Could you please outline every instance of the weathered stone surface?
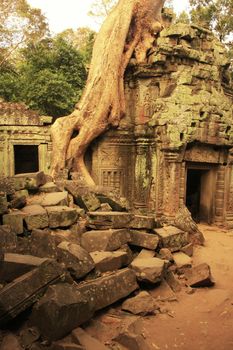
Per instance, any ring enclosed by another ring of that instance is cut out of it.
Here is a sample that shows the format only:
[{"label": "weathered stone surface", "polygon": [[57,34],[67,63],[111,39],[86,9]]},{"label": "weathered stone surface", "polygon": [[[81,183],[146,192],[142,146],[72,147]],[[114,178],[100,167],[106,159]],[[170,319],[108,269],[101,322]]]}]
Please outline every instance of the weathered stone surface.
[{"label": "weathered stone surface", "polygon": [[126,253],[127,255],[124,262],[124,265],[127,266],[131,263],[134,257],[133,258],[133,253],[129,246],[127,245],[129,244],[125,244],[120,247],[122,248],[120,248],[116,251],[120,251]]},{"label": "weathered stone surface", "polygon": [[74,343],[70,343],[63,341],[60,341],[53,343],[51,347],[50,346],[50,350],[87,350],[82,346]]},{"label": "weathered stone surface", "polygon": [[64,241],[57,246],[57,251],[58,261],[64,264],[66,268],[74,278],[79,279],[84,276],[92,270],[95,266],[94,262],[90,254],[84,249],[79,245],[72,243]]},{"label": "weathered stone surface", "polygon": [[4,336],[4,337],[1,344],[1,350],[23,350],[23,349],[20,344],[19,340],[20,339],[13,334],[11,333]]},{"label": "weathered stone surface", "polygon": [[4,214],[8,212],[8,204],[6,194],[4,192],[0,192],[0,215]]},{"label": "weathered stone surface", "polygon": [[72,336],[75,341],[76,341],[86,349],[84,350],[107,350],[108,348],[98,340],[94,338],[91,336],[81,328],[77,328],[72,331]]},{"label": "weathered stone surface", "polygon": [[155,251],[152,250],[142,249],[135,259],[134,258],[134,262],[137,258],[138,259],[153,258],[155,255]]},{"label": "weathered stone surface", "polygon": [[89,212],[88,215],[88,226],[95,229],[99,229],[118,228],[123,228],[128,227],[129,222],[133,219],[133,214],[128,213],[124,212]]},{"label": "weathered stone surface", "polygon": [[165,277],[166,281],[171,288],[175,293],[181,291],[181,285],[179,281],[175,275],[172,271],[167,271],[165,275]]},{"label": "weathered stone surface", "polygon": [[151,348],[146,342],[142,335],[138,334],[135,334],[129,331],[127,331],[120,333],[116,338],[115,336],[114,341],[124,346],[126,349],[131,350],[151,350]]},{"label": "weathered stone surface", "polygon": [[131,229],[129,232],[130,234],[130,244],[136,246],[149,249],[151,250],[155,250],[157,247],[159,242],[159,238],[158,236],[154,234],[150,234],[142,231],[134,230]]},{"label": "weathered stone surface", "polygon": [[128,256],[127,252],[120,251],[108,252],[102,252],[97,251],[90,253],[90,254],[95,264],[95,268],[99,271],[101,272],[112,271],[119,269],[126,264],[128,257]]},{"label": "weathered stone surface", "polygon": [[181,251],[187,255],[191,257],[193,256],[193,252],[194,248],[192,243],[189,243],[189,244],[181,248]]},{"label": "weathered stone surface", "polygon": [[0,282],[11,282],[18,277],[30,271],[36,267],[40,266],[42,263],[46,261],[46,259],[44,258],[40,258],[28,255],[17,254],[13,253],[5,253],[4,256],[3,261],[0,261]]},{"label": "weathered stone surface", "polygon": [[50,286],[42,298],[34,305],[32,314],[30,320],[32,324],[38,328],[43,336],[51,341],[61,339],[75,328],[87,321],[92,317],[94,311],[89,302],[77,289],[76,285],[64,284],[65,283],[52,286]]},{"label": "weathered stone surface", "polygon": [[131,264],[132,269],[136,272],[137,279],[140,281],[144,281],[152,283],[156,283],[160,281],[164,274],[165,261],[161,259],[157,258],[148,258],[140,259],[136,258]]},{"label": "weathered stone surface", "polygon": [[41,192],[48,193],[59,192],[59,190],[57,186],[54,182],[47,182],[47,183],[41,186],[40,185],[39,191]]},{"label": "weathered stone surface", "polygon": [[52,206],[46,208],[48,214],[49,220],[49,227],[52,228],[64,227],[68,227],[75,223],[77,221],[78,215],[76,209],[70,208],[66,206]]},{"label": "weathered stone surface", "polygon": [[110,229],[108,230],[101,230],[97,231],[93,230],[94,231],[88,231],[83,234],[81,238],[81,244],[88,252],[101,251],[111,251],[116,250],[126,243],[130,240],[130,237],[127,229],[123,229],[115,230]]},{"label": "weathered stone surface", "polygon": [[100,208],[96,209],[99,211],[107,212],[112,211],[112,207],[107,203],[101,203]]},{"label": "weathered stone surface", "polygon": [[173,254],[173,258],[175,263],[178,268],[187,267],[192,265],[192,260],[189,256],[182,252],[178,252]]},{"label": "weathered stone surface", "polygon": [[37,328],[35,327],[29,327],[31,328],[26,328],[20,331],[20,342],[21,346],[25,349],[31,349],[32,344],[36,342],[40,337],[41,336]]},{"label": "weathered stone surface", "polygon": [[149,314],[153,314],[153,313],[158,307],[154,299],[148,292],[144,291],[143,291],[138,294],[138,295],[123,302],[122,306],[122,310],[127,311],[133,314],[138,315],[142,315],[144,316]]},{"label": "weathered stone surface", "polygon": [[15,250],[17,245],[17,238],[16,233],[12,232],[10,227],[7,225],[0,225],[0,249],[3,253],[6,252],[11,252]]},{"label": "weathered stone surface", "polygon": [[173,256],[171,252],[168,248],[162,248],[161,250],[160,248],[159,255],[162,259],[167,260],[171,262],[175,261],[174,260]]},{"label": "weathered stone surface", "polygon": [[23,224],[24,216],[25,216],[22,212],[17,210],[18,211],[14,211],[8,214],[3,215],[3,223],[4,225],[8,225],[15,234],[22,234],[24,230]]},{"label": "weathered stone surface", "polygon": [[15,192],[14,186],[14,182],[11,178],[3,176],[0,176],[0,192],[4,192],[8,195],[13,195]]},{"label": "weathered stone surface", "polygon": [[135,215],[133,219],[129,224],[130,229],[131,228],[138,229],[153,229],[155,226],[155,219],[152,217],[139,215]]},{"label": "weathered stone surface", "polygon": [[46,211],[42,206],[38,205],[30,205],[23,208],[22,211],[25,215],[25,217],[24,219],[26,223],[28,230],[30,230],[44,228],[48,227],[48,216]]},{"label": "weathered stone surface", "polygon": [[22,209],[25,205],[26,207],[27,201],[26,196],[22,196],[20,197],[16,197],[10,201],[9,206],[10,208],[15,209]]},{"label": "weathered stone surface", "polygon": [[42,198],[41,197],[40,205],[45,206],[43,207],[50,206],[57,206],[59,205],[64,206],[68,206],[68,192],[64,191],[62,192],[56,192],[44,194]]},{"label": "weathered stone surface", "polygon": [[45,184],[46,182],[46,176],[42,170],[41,172],[31,173],[18,174],[13,177],[14,185],[15,190],[17,191],[23,189],[33,190],[38,189],[38,187]]},{"label": "weathered stone surface", "polygon": [[155,301],[161,301],[163,302],[168,301],[170,302],[177,301],[177,298],[175,294],[167,282],[163,279],[159,285],[160,286],[158,286],[152,290],[150,290],[150,294],[157,300]]},{"label": "weathered stone surface", "polygon": [[98,278],[92,281],[88,282],[78,285],[78,289],[92,304],[95,310],[99,310],[114,303],[115,302],[127,296],[131,293],[138,288],[135,272],[130,269],[126,268],[103,277]]},{"label": "weathered stone surface", "polygon": [[37,300],[40,295],[42,295],[48,286],[57,282],[63,278],[64,274],[63,270],[57,262],[51,260],[43,263],[37,268],[27,273],[10,283],[0,291],[0,325],[5,324],[15,318],[16,316],[29,307]]},{"label": "weathered stone surface", "polygon": [[181,230],[173,226],[167,226],[158,229],[154,229],[154,232],[160,237],[161,247],[170,249],[172,252],[175,251],[180,250],[181,248],[189,243],[188,237],[188,233]]},{"label": "weathered stone surface", "polygon": [[193,288],[204,287],[209,287],[214,285],[214,282],[212,278],[210,268],[208,264],[204,263],[202,263],[190,269],[185,272],[186,282],[186,284]]}]

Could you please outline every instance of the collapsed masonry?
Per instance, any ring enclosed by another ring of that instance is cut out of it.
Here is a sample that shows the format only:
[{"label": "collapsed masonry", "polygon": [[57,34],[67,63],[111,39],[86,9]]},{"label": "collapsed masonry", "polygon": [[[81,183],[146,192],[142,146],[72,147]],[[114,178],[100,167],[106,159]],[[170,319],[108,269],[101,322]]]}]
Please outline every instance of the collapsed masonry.
[{"label": "collapsed masonry", "polygon": [[[0,326],[5,328],[5,335],[0,333],[0,346],[19,350],[26,349],[36,350],[101,349],[114,349],[115,344],[121,344],[128,349],[151,349],[143,337],[135,334],[129,329],[120,328],[114,338],[110,338],[106,345],[100,343],[79,327],[91,319],[95,313],[123,298],[122,310],[137,316],[161,312],[164,300],[176,300],[176,294],[182,289],[191,294],[193,288],[213,285],[209,266],[205,264],[192,267],[193,242],[203,243],[203,238],[190,216],[186,217],[186,224],[190,219],[189,232],[173,226],[161,227],[152,216],[135,215],[128,211],[126,202],[104,188],[98,187],[89,190],[80,187],[78,183],[71,180],[51,182],[51,178],[42,172],[27,174],[19,174],[13,177],[0,179],[0,244],[1,248],[0,259]],[[13,324],[18,326],[13,333],[8,333],[7,328]],[[180,226],[179,214],[176,221]],[[132,293],[132,297],[124,301]],[[139,287],[143,290],[138,293]]]}]

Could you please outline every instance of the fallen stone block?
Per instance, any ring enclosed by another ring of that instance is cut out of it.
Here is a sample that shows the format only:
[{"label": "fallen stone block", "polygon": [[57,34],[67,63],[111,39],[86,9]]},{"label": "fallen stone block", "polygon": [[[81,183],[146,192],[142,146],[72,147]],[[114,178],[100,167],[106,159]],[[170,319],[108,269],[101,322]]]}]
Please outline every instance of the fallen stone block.
[{"label": "fallen stone block", "polygon": [[25,215],[24,219],[28,230],[39,229],[48,227],[48,216],[46,211],[42,206],[38,205],[28,205],[22,209],[22,211]]},{"label": "fallen stone block", "polygon": [[60,265],[54,261],[50,260],[43,263],[37,268],[23,275],[4,287],[0,292],[0,325],[3,325],[15,318],[19,314],[35,303],[37,301],[38,297],[42,295],[50,284],[53,284],[64,278],[64,272]]},{"label": "fallen stone block", "polygon": [[189,256],[190,257],[192,257],[193,256],[193,252],[194,248],[192,243],[189,244],[181,248],[181,252],[182,252]]},{"label": "fallen stone block", "polygon": [[192,260],[189,256],[182,252],[177,252],[173,254],[173,258],[175,263],[177,267],[177,268],[190,267],[192,264]]},{"label": "fallen stone block", "polygon": [[8,214],[3,215],[3,223],[4,225],[8,225],[15,234],[22,234],[24,231],[23,221],[25,216],[22,212],[17,210],[18,211],[14,211]]},{"label": "fallen stone block", "polygon": [[0,225],[0,249],[2,253],[7,252],[14,252],[17,246],[17,237],[16,233],[12,232],[10,227],[7,225]]},{"label": "fallen stone block", "polygon": [[145,316],[149,314],[153,314],[156,309],[158,309],[158,305],[156,303],[154,299],[148,292],[144,291],[143,291],[138,294],[138,295],[123,302],[121,309],[129,312],[136,315],[140,315]]},{"label": "fallen stone block", "polygon": [[128,256],[127,252],[120,251],[108,252],[98,251],[94,251],[96,252],[91,252],[90,254],[95,264],[96,271],[97,270],[101,272],[104,272],[117,270],[126,265],[127,260]]},{"label": "fallen stone block", "polygon": [[15,279],[24,274],[32,270],[36,267],[40,266],[40,265],[48,259],[43,258],[40,258],[28,255],[24,255],[12,253],[5,253],[2,261],[0,261],[0,282],[7,282],[7,283],[11,282]]},{"label": "fallen stone block", "polygon": [[20,344],[19,340],[20,339],[13,334],[11,333],[6,335],[5,335],[2,340],[1,345],[1,350],[23,350],[23,349]]},{"label": "fallen stone block", "polygon": [[135,271],[138,280],[147,282],[154,283],[160,282],[164,274],[165,262],[164,260],[157,258],[146,258],[144,259],[135,259],[131,264],[132,269]]},{"label": "fallen stone block", "polygon": [[37,190],[39,187],[40,186],[45,184],[47,180],[46,181],[46,176],[43,171],[39,171],[41,172],[31,173],[26,173],[18,174],[13,177],[14,185],[15,190],[17,191],[23,189],[33,190]]},{"label": "fallen stone block", "polygon": [[108,350],[108,348],[98,340],[91,336],[81,328],[77,328],[73,330],[71,334],[72,334],[72,338],[77,342],[84,347],[85,350]]},{"label": "fallen stone block", "polygon": [[168,261],[173,262],[174,260],[173,256],[171,252],[168,248],[161,248],[159,252],[159,254],[160,258]]},{"label": "fallen stone block", "polygon": [[96,209],[99,211],[107,212],[112,211],[112,207],[107,203],[101,203],[100,208]]},{"label": "fallen stone block", "polygon": [[39,191],[44,193],[48,193],[59,192],[59,190],[57,186],[54,182],[47,182],[47,183],[41,186],[40,185]]},{"label": "fallen stone block", "polygon": [[154,228],[155,226],[155,219],[153,217],[138,215],[134,215],[134,217],[130,223],[129,222],[129,227],[135,229],[149,229],[149,230]]},{"label": "fallen stone block", "polygon": [[158,236],[154,234],[150,234],[142,231],[134,230],[131,229],[129,232],[130,236],[130,244],[136,246],[149,249],[151,250],[155,250],[157,248],[159,241],[159,240]]},{"label": "fallen stone block", "polygon": [[160,237],[161,247],[162,248],[167,248],[171,250],[172,252],[180,250],[181,248],[189,243],[189,240],[188,233],[181,230],[173,226],[167,226],[158,229],[154,229],[154,232]]},{"label": "fallen stone block", "polygon": [[138,288],[136,280],[136,276],[133,270],[126,268],[110,274],[85,283],[81,284],[77,287],[81,294],[83,294],[91,303],[96,311],[106,307],[127,296],[131,293]]},{"label": "fallen stone block", "polygon": [[22,197],[14,198],[12,199],[9,204],[9,207],[13,209],[21,209],[27,205],[27,200],[26,196],[20,196]]},{"label": "fallen stone block", "polygon": [[128,227],[128,225],[133,218],[133,214],[124,212],[88,212],[88,225],[90,228],[97,229],[108,229],[113,228],[117,229],[124,228]]},{"label": "fallen stone block", "polygon": [[72,225],[77,221],[78,215],[76,209],[67,207],[68,206],[52,206],[46,208],[48,214],[49,222],[49,227],[52,228],[64,227],[68,227]]},{"label": "fallen stone block", "polygon": [[165,277],[166,281],[171,288],[175,293],[178,292],[180,292],[182,288],[181,289],[181,285],[179,281],[175,275],[172,271],[167,271],[165,275]]},{"label": "fallen stone block", "polygon": [[6,194],[4,192],[0,192],[0,215],[2,215],[8,212],[8,204]]},{"label": "fallen stone block", "polygon": [[58,245],[57,248],[57,253],[58,261],[63,264],[64,264],[65,267],[75,279],[79,279],[89,273],[95,266],[94,262],[90,254],[84,249],[79,245],[64,241]]},{"label": "fallen stone block", "polygon": [[130,238],[129,234],[128,229],[122,229],[116,230],[110,229],[108,230],[98,230],[88,231],[83,234],[81,238],[81,244],[85,250],[86,249],[88,252],[101,251],[112,251],[116,250],[128,242],[129,242]]},{"label": "fallen stone block", "polygon": [[145,340],[141,334],[135,334],[129,331],[125,331],[127,332],[120,333],[117,337],[116,336],[113,340],[122,345],[127,349],[130,350],[150,350],[152,349],[149,345]]},{"label": "fallen stone block", "polygon": [[43,207],[52,206],[68,206],[68,192],[64,191],[62,192],[57,192],[49,193],[45,194],[41,200],[41,203],[40,203]]},{"label": "fallen stone block", "polygon": [[204,287],[210,287],[214,285],[214,282],[211,275],[210,267],[207,263],[202,263],[190,269],[185,272],[186,284],[193,288]]},{"label": "fallen stone block", "polygon": [[160,286],[158,286],[152,290],[150,290],[150,295],[151,293],[152,297],[156,299],[156,301],[160,301],[164,302],[166,301],[170,302],[177,301],[177,298],[174,292],[166,281],[166,280],[163,279],[159,285]]},{"label": "fallen stone block", "polygon": [[68,343],[63,341],[59,341],[57,342],[52,344],[52,347],[51,345],[50,350],[87,350],[81,345],[80,345],[73,343]]},{"label": "fallen stone block", "polygon": [[128,266],[133,260],[134,259],[132,250],[130,248],[128,245],[129,244],[125,244],[121,246],[117,251],[123,252],[127,254],[125,258],[123,266]]},{"label": "fallen stone block", "polygon": [[0,176],[0,192],[3,192],[7,194],[8,195],[13,195],[15,192],[14,186],[14,182],[12,178],[3,176]]},{"label": "fallen stone block", "polygon": [[142,249],[135,259],[134,258],[134,262],[137,258],[138,259],[153,258],[155,255],[155,251],[152,250]]},{"label": "fallen stone block", "polygon": [[50,341],[61,339],[75,328],[87,321],[93,316],[94,311],[89,302],[78,290],[76,286],[64,283],[49,287],[43,297],[35,304],[30,318],[30,322],[39,329],[43,337],[44,337]]}]

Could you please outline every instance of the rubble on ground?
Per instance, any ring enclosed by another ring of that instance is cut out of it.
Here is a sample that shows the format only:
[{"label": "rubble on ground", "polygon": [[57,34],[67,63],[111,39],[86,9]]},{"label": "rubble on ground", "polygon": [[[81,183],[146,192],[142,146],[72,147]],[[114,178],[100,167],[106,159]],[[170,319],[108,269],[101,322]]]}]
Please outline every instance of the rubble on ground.
[{"label": "rubble on ground", "polygon": [[[208,287],[214,284],[208,264],[192,266],[192,256],[195,242],[192,234],[182,229],[180,223],[176,226],[160,226],[153,216],[138,215],[127,210],[126,200],[109,197],[99,189],[78,189],[77,183],[72,180],[54,183],[42,172],[32,174],[20,174],[12,178],[1,179],[0,210],[0,323],[4,330],[0,335],[1,350],[13,345],[16,349],[47,350],[84,349],[111,349],[118,348],[135,349],[150,348],[141,335],[134,333],[134,327],[123,329],[118,327],[109,344],[94,338],[85,329],[87,322],[97,315],[99,310],[105,309],[117,302],[123,302],[120,318],[129,315],[136,318],[157,313],[163,310],[161,303],[177,301],[179,291],[185,290],[189,295],[192,288]],[[13,332],[8,328],[16,319],[19,324],[19,329]]]}]

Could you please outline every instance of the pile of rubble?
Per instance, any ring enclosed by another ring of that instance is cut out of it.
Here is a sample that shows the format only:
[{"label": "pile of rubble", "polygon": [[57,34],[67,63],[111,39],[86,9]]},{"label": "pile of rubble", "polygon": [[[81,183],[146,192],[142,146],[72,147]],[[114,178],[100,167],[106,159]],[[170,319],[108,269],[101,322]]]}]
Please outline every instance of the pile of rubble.
[{"label": "pile of rubble", "polygon": [[[176,300],[175,293],[185,288],[189,294],[193,288],[213,285],[209,266],[205,264],[192,266],[193,243],[190,234],[174,226],[169,225],[162,227],[155,221],[154,217],[136,215],[128,211],[125,201],[115,196],[107,196],[103,189],[92,190],[80,187],[74,180],[55,183],[42,172],[30,174],[21,174],[11,178],[0,178],[0,240],[1,244],[0,263],[0,326],[4,328],[0,339],[1,349],[18,349],[45,350],[92,349],[146,349],[150,346],[145,344],[145,340],[128,331],[117,335],[105,345],[94,338],[81,328],[101,310],[123,299],[122,310],[133,315],[147,315],[160,313],[163,289],[170,291],[169,298]],[[14,332],[9,332],[14,324]]]}]

